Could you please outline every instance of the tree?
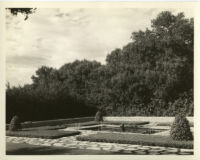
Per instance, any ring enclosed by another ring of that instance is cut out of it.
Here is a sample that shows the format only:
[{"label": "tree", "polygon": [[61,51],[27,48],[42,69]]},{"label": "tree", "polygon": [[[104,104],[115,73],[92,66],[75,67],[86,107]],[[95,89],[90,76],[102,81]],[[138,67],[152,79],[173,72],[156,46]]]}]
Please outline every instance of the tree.
[{"label": "tree", "polygon": [[35,12],[36,8],[5,8],[11,12],[11,14],[16,16],[17,15],[20,13],[25,15],[25,19],[23,20],[27,20],[29,16],[29,14],[31,14]]},{"label": "tree", "polygon": [[[133,41],[120,48],[114,49],[106,58],[106,64],[103,65],[95,61],[81,60],[77,60],[71,63],[66,63],[58,69],[46,66],[40,67],[32,77],[32,84],[21,87],[7,87],[6,94],[7,116],[7,122],[9,122],[13,115],[17,114],[24,119],[35,119],[34,114],[37,115],[38,120],[45,119],[80,116],[88,115],[94,115],[98,109],[104,108],[106,115],[127,116],[139,115],[146,116],[174,116],[178,112],[183,111],[192,117],[194,108],[193,99],[193,50],[194,24],[193,19],[186,19],[183,13],[174,15],[170,12],[166,11],[160,13],[156,18],[152,20],[152,28],[143,31],[133,32],[131,37]],[[46,113],[48,109],[49,114],[44,117]]]}]

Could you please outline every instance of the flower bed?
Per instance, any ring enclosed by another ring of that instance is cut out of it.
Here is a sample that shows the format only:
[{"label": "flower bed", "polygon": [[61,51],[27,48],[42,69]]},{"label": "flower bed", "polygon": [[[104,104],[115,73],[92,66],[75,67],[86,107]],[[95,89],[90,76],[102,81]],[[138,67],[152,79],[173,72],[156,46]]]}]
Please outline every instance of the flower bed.
[{"label": "flower bed", "polygon": [[79,136],[78,135],[77,140],[83,141],[102,142],[113,143],[132,144],[142,145],[157,146],[170,147],[179,148],[183,148],[192,149],[193,147],[193,141],[175,141],[171,139],[167,136],[149,135],[130,134],[111,133],[96,133],[98,134],[94,134],[86,136]]}]

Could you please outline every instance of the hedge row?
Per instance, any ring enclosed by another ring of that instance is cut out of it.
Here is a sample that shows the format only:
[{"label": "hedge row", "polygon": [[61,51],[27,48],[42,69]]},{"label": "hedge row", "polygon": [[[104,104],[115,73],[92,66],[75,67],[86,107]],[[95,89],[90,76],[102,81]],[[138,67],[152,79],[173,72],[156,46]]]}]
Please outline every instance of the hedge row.
[{"label": "hedge row", "polygon": [[76,131],[66,131],[50,130],[29,130],[23,131],[23,130],[21,131],[8,131],[6,132],[6,136],[24,137],[35,138],[53,139],[59,138],[61,137],[64,137],[76,135],[80,134],[80,132]]},{"label": "hedge row", "polygon": [[77,140],[84,141],[101,142],[112,143],[131,144],[144,145],[155,146],[170,147],[179,148],[183,148],[192,149],[193,147],[193,141],[175,141],[171,139],[171,138],[167,136],[149,135],[130,134],[111,133],[96,133],[98,134],[94,134],[86,136],[79,136],[78,135]]},{"label": "hedge row", "polygon": [[[156,125],[159,126],[171,126],[173,122],[160,122]],[[193,122],[189,122],[190,127],[194,127],[194,123]]]},{"label": "hedge row", "polygon": [[[77,118],[61,119],[52,120],[38,121],[29,121],[22,123],[21,124],[22,128],[40,127],[43,126],[53,126],[66,124],[73,123],[80,123],[84,122],[93,121],[94,119],[94,117],[80,117],[82,118]],[[9,124],[7,124],[6,127],[7,130],[9,128]]]}]

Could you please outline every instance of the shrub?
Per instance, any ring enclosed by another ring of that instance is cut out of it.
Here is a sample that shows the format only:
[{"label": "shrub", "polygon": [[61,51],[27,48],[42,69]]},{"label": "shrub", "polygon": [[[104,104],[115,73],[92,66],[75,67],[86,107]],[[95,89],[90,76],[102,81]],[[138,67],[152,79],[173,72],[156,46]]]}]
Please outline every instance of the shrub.
[{"label": "shrub", "polygon": [[103,120],[103,115],[101,111],[98,111],[95,116],[95,121],[100,122],[104,121]]},{"label": "shrub", "polygon": [[15,115],[12,119],[9,126],[9,130],[12,131],[16,131],[21,129],[21,124],[18,116]]},{"label": "shrub", "polygon": [[170,133],[170,137],[174,140],[176,140],[180,141],[184,140],[189,141],[187,140],[192,140],[193,138],[192,132],[190,131],[190,127],[189,122],[186,118],[184,114],[180,113],[182,114],[179,114],[176,116],[174,121],[171,127]]}]

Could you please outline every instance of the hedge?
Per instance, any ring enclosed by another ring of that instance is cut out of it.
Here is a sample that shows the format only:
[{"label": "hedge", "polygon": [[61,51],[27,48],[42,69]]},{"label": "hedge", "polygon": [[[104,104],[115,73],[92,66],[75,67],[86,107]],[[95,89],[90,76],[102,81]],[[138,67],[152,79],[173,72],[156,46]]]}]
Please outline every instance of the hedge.
[{"label": "hedge", "polygon": [[193,147],[193,141],[175,141],[171,139],[171,138],[167,136],[149,135],[129,134],[111,133],[96,133],[98,134],[94,134],[86,136],[79,136],[78,135],[77,140],[83,141],[100,142],[114,143],[129,144],[144,145],[155,146],[172,147],[177,148],[181,148],[192,149]]},{"label": "hedge", "polygon": [[24,137],[35,138],[36,138],[53,139],[63,137],[71,136],[76,135],[81,133],[77,131],[66,131],[50,130],[29,130],[23,131],[23,130],[21,131],[8,131],[6,132],[6,136]]},{"label": "hedge", "polygon": [[[173,122],[160,122],[156,125],[159,126],[171,126]],[[189,122],[190,127],[194,127],[194,123],[193,122]]]},{"label": "hedge", "polygon": [[[92,117],[79,117],[81,118],[76,118],[60,119],[51,120],[39,121],[29,121],[22,123],[21,124],[22,128],[29,128],[34,127],[49,126],[62,125],[64,124],[79,123],[91,121],[93,121],[94,118]],[[8,123],[6,126],[6,129],[10,128],[9,127]]]}]

